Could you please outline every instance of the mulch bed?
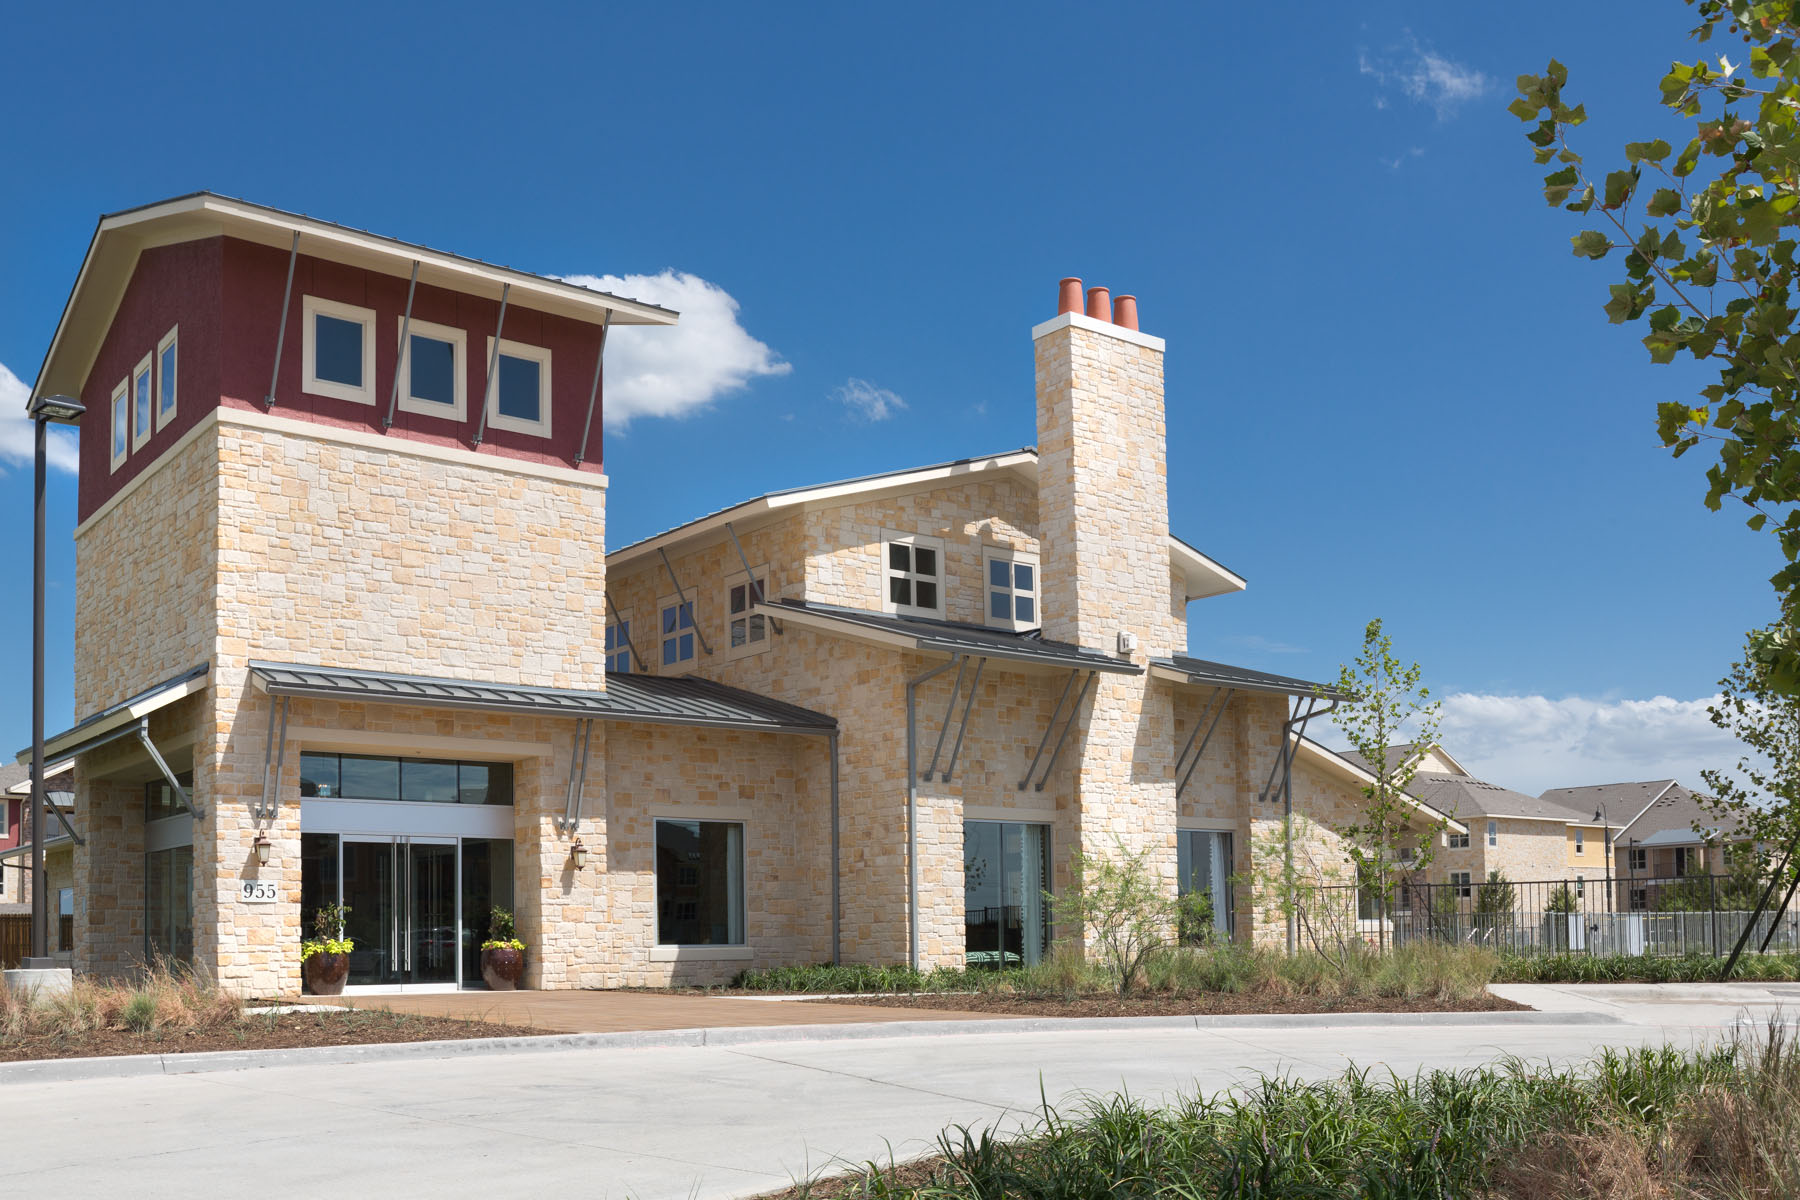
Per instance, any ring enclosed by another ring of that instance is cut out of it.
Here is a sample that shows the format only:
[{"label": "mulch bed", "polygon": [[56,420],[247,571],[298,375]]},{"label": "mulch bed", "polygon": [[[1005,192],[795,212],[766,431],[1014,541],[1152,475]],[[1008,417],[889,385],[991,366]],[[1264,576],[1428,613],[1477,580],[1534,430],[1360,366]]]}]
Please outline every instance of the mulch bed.
[{"label": "mulch bed", "polygon": [[301,1048],[541,1035],[543,1031],[519,1026],[379,1011],[346,1010],[340,1013],[295,1013],[270,1016],[251,1015],[236,1023],[189,1029],[164,1029],[142,1034],[123,1030],[102,1030],[63,1035],[47,1035],[0,1042],[0,1062],[104,1056]]},{"label": "mulch bed", "polygon": [[1467,1000],[1411,999],[1396,997],[1326,997],[1255,992],[1251,993],[1208,993],[1197,995],[1143,994],[1121,997],[1113,994],[1041,995],[998,993],[964,994],[924,994],[836,999],[829,1003],[962,1011],[1012,1016],[1080,1017],[1350,1013],[1404,1013],[1530,1011],[1529,1006],[1487,994]]}]

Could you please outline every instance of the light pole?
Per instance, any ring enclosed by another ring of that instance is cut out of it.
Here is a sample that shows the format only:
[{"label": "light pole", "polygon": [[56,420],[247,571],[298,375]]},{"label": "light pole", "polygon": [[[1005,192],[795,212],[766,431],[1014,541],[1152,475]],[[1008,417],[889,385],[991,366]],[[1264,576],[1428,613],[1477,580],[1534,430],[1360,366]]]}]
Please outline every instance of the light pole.
[{"label": "light pole", "polygon": [[1609,912],[1617,912],[1617,907],[1613,881],[1613,848],[1610,835],[1610,822],[1603,805],[1596,808],[1595,819],[1603,823],[1603,842],[1606,872],[1606,892]]},{"label": "light pole", "polygon": [[77,425],[86,408],[73,397],[59,395],[35,398],[28,410],[35,426],[33,612],[32,641],[33,645],[31,803],[32,825],[32,902],[31,957],[22,965],[28,969],[47,969],[53,966],[49,948],[49,915],[44,850],[46,833],[44,776],[45,590],[45,503],[47,464],[47,426],[52,422]]}]

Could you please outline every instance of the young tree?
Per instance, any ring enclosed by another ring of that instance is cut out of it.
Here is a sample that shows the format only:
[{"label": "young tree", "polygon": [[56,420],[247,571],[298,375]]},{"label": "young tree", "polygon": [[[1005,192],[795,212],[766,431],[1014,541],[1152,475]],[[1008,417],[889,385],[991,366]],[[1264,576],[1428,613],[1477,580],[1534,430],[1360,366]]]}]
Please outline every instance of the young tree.
[{"label": "young tree", "polygon": [[1720,682],[1721,696],[1708,710],[1713,724],[1732,735],[1746,750],[1733,771],[1706,768],[1701,774],[1713,795],[1702,798],[1716,820],[1719,840],[1727,846],[1727,862],[1734,880],[1751,875],[1765,877],[1773,864],[1786,867],[1778,884],[1784,888],[1800,864],[1783,860],[1800,830],[1800,697],[1781,688],[1773,678],[1771,664],[1757,653],[1754,633],[1747,643],[1745,655]]},{"label": "young tree", "polygon": [[1644,344],[1653,363],[1668,364],[1683,352],[1717,369],[1717,380],[1701,388],[1697,401],[1659,403],[1656,423],[1662,443],[1678,456],[1708,440],[1719,455],[1707,471],[1706,505],[1716,511],[1727,498],[1748,506],[1751,529],[1773,529],[1788,564],[1773,577],[1784,620],[1753,636],[1754,653],[1764,659],[1771,686],[1785,694],[1800,693],[1800,627],[1794,601],[1800,565],[1800,347],[1794,298],[1800,183],[1795,148],[1800,142],[1800,26],[1792,0],[1689,0],[1700,20],[1690,37],[1721,51],[1714,61],[1676,62],[1659,83],[1661,104],[1693,134],[1679,150],[1663,136],[1624,144],[1622,165],[1602,175],[1589,169],[1569,137],[1586,119],[1585,106],[1564,101],[1568,70],[1553,59],[1541,76],[1521,75],[1510,110],[1528,125],[1536,163],[1557,165],[1543,180],[1548,205],[1598,217],[1599,227],[1572,236],[1574,255],[1597,261],[1622,250],[1623,280],[1612,284],[1604,310],[1612,323],[1645,321]]},{"label": "young tree", "polygon": [[1151,955],[1171,944],[1181,929],[1197,927],[1203,911],[1210,915],[1210,900],[1194,892],[1171,895],[1166,881],[1152,866],[1149,848],[1132,852],[1118,839],[1116,856],[1087,855],[1077,850],[1072,857],[1070,885],[1060,894],[1045,893],[1057,926],[1085,932],[1121,995],[1128,994]]},{"label": "young tree", "polygon": [[[1379,618],[1367,624],[1362,651],[1353,663],[1341,666],[1337,689],[1353,697],[1333,712],[1333,720],[1375,775],[1375,782],[1362,788],[1365,801],[1357,820],[1341,828],[1358,882],[1377,899],[1377,917],[1384,916],[1396,889],[1407,873],[1424,873],[1434,857],[1442,821],[1426,821],[1407,795],[1418,768],[1419,754],[1390,760],[1389,749],[1406,738],[1421,747],[1435,744],[1441,709],[1422,682],[1422,671],[1417,661],[1405,666],[1397,659]],[[1385,920],[1379,923],[1378,943],[1385,944]]]}]

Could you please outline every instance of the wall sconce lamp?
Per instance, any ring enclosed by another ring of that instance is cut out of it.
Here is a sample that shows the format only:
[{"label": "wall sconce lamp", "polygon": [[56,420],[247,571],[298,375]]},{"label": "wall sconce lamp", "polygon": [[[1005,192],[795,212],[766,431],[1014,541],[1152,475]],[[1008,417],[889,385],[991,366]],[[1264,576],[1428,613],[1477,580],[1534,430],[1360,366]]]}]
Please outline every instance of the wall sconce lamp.
[{"label": "wall sconce lamp", "polygon": [[586,861],[588,850],[578,837],[569,849],[570,860],[575,870],[582,869]]},{"label": "wall sconce lamp", "polygon": [[266,835],[259,833],[252,844],[259,866],[267,866],[270,860],[272,845]]}]

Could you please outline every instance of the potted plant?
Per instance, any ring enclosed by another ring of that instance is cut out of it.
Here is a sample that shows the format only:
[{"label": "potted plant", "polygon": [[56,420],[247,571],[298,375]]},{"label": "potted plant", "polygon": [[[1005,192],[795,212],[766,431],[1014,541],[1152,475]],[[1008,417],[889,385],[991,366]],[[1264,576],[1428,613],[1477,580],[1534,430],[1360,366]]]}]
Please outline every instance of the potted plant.
[{"label": "potted plant", "polygon": [[307,992],[320,995],[338,995],[343,991],[349,968],[349,954],[354,948],[354,942],[344,936],[344,922],[351,910],[337,901],[319,906],[312,917],[314,938],[303,940],[301,948],[303,978]]},{"label": "potted plant", "polygon": [[513,913],[509,910],[496,906],[491,910],[489,936],[481,945],[481,967],[483,979],[491,990],[514,990],[523,971],[525,943],[517,938]]}]

